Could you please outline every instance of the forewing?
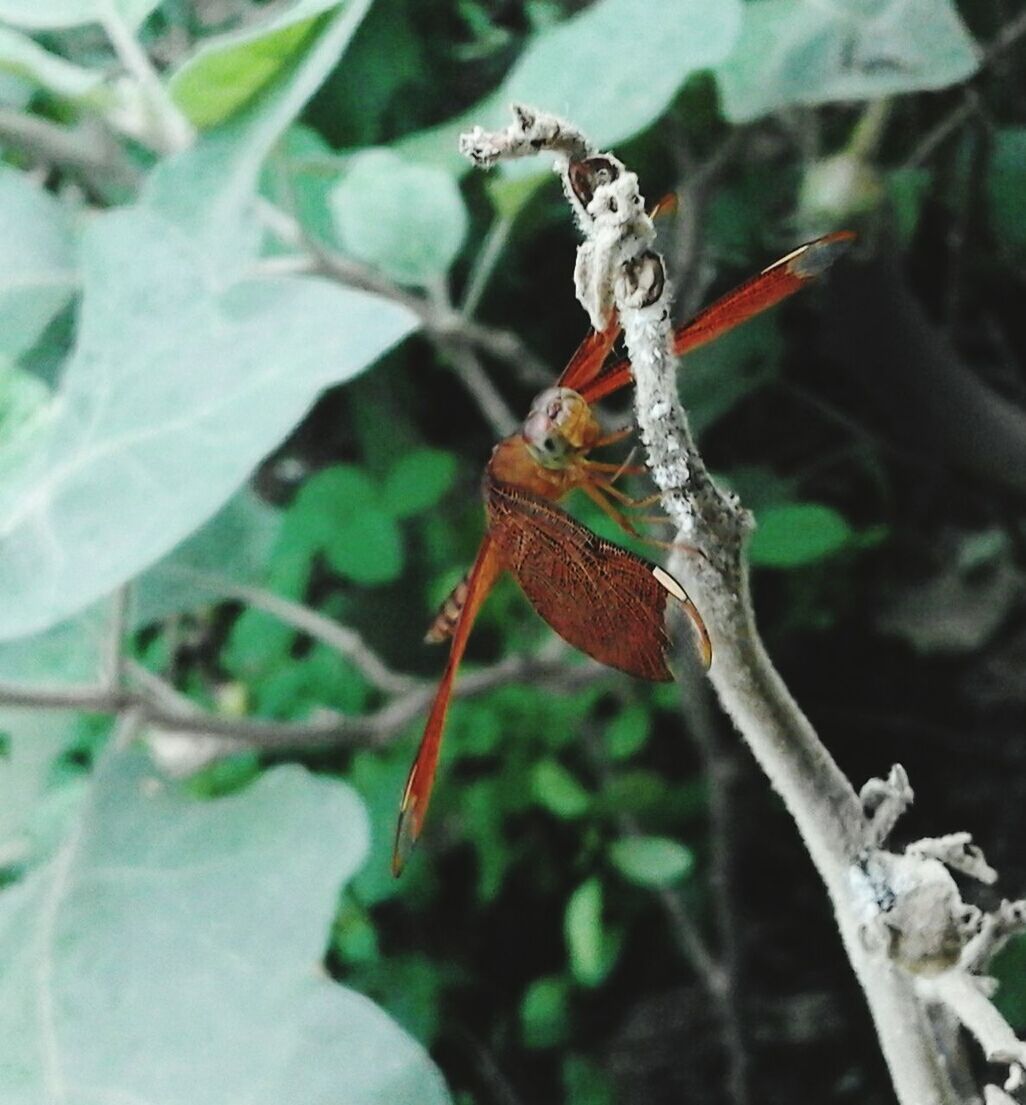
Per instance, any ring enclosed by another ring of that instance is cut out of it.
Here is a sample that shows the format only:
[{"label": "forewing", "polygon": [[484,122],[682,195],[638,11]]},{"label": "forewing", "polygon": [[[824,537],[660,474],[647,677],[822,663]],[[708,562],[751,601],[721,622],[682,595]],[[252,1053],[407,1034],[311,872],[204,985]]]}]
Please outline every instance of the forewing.
[{"label": "forewing", "polygon": [[564,369],[555,386],[566,387],[579,392],[602,371],[603,366],[619,335],[621,328],[618,318],[614,316],[606,330],[600,332],[591,330],[581,343]]},{"label": "forewing", "polygon": [[[849,247],[855,236],[851,231],[839,231],[804,244],[720,298],[674,332],[673,349],[675,355],[682,356],[712,341],[792,295],[820,275]],[[600,369],[577,389],[589,403],[594,403],[630,383],[633,379],[629,360],[622,359]]]},{"label": "forewing", "polygon": [[679,586],[662,569],[593,533],[552,503],[509,486],[493,483],[488,490],[489,525],[502,567],[512,573],[539,614],[566,641],[602,663],[654,682],[673,679],[666,663],[667,638],[664,621],[671,583],[682,596]]}]

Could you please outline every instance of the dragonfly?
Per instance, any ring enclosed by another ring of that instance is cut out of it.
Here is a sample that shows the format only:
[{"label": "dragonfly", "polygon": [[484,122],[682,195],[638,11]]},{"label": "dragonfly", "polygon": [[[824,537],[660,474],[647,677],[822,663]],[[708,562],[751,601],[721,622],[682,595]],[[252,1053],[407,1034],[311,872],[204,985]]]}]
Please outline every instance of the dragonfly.
[{"label": "dragonfly", "polygon": [[[615,317],[603,331],[590,331],[553,386],[537,395],[520,430],[495,446],[481,482],[488,526],[471,568],[444,601],[424,640],[434,643],[451,642],[448,657],[400,803],[392,863],[393,874],[399,877],[422,831],[434,783],[449,702],[473,623],[488,593],[504,571],[511,573],[536,611],[562,639],[603,664],[645,680],[662,682],[674,679],[666,660],[669,643],[665,626],[668,603],[678,607],[689,619],[703,666],[712,664],[712,647],[703,619],[682,586],[663,568],[595,534],[556,504],[572,491],[582,491],[630,535],[639,535],[623,509],[653,501],[632,499],[614,485],[620,475],[644,469],[591,459],[592,451],[622,441],[632,430],[604,433],[593,411],[594,404],[633,382],[629,359],[609,360],[621,329]],[[851,231],[838,231],[802,245],[710,305],[673,332],[675,355],[687,355],[782,301],[823,273],[856,237]]]}]

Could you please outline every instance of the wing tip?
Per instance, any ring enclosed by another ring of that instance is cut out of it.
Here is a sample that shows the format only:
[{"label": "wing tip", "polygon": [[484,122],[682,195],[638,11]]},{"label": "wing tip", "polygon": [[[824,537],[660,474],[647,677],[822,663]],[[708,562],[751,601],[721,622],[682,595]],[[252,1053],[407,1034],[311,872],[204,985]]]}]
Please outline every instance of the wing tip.
[{"label": "wing tip", "polygon": [[828,234],[801,247],[792,257],[789,263],[789,269],[793,275],[802,280],[811,280],[821,275],[834,264],[837,259],[848,251],[857,238],[857,234],[849,229]]},{"label": "wing tip", "polygon": [[659,584],[682,605],[696,632],[699,655],[704,670],[709,670],[713,657],[711,641],[704,621],[692,600],[678,581],[664,569],[657,565],[652,568],[653,575]]},{"label": "wing tip", "polygon": [[410,795],[403,801],[398,818],[391,864],[391,871],[394,878],[398,879],[402,874],[416,845],[420,829],[419,820],[416,815],[417,800]]}]

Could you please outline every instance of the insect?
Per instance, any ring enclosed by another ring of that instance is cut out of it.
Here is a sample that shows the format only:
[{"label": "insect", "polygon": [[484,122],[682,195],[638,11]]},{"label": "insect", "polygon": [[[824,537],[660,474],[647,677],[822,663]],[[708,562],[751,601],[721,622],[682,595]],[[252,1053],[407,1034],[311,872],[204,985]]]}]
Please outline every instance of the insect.
[{"label": "insect", "polygon": [[[392,865],[393,874],[399,876],[421,832],[432,789],[452,687],[474,621],[487,594],[503,571],[511,572],[540,616],[566,641],[602,663],[650,681],[670,681],[673,677],[666,663],[667,638],[664,624],[667,602],[676,603],[690,619],[705,667],[711,663],[711,646],[702,618],[680,584],[666,570],[596,535],[555,504],[572,490],[581,490],[631,534],[636,531],[620,506],[639,505],[614,486],[619,473],[639,470],[589,459],[591,451],[623,439],[631,430],[603,434],[591,405],[632,382],[629,360],[606,363],[621,328],[614,320],[605,331],[588,334],[553,387],[538,394],[520,431],[501,441],[494,449],[481,482],[488,526],[471,569],[445,600],[425,639],[432,643],[451,639],[450,651],[401,800]],[[786,298],[827,269],[855,236],[842,230],[801,246],[712,304],[673,333],[675,354],[687,354]]]}]

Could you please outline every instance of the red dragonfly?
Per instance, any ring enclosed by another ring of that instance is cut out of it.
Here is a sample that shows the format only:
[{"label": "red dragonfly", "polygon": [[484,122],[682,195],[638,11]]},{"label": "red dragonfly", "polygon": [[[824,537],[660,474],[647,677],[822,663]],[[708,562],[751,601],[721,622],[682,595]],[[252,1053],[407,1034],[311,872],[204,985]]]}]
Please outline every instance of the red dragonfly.
[{"label": "red dragonfly", "polygon": [[[520,431],[496,445],[482,479],[488,527],[471,569],[444,602],[425,639],[433,643],[451,638],[450,652],[401,801],[392,864],[393,875],[399,876],[422,830],[438,762],[441,740],[454,679],[476,616],[489,591],[504,570],[513,575],[538,613],[567,642],[604,664],[651,681],[673,680],[666,663],[667,638],[664,624],[667,603],[672,600],[689,616],[705,667],[711,663],[711,646],[702,618],[680,584],[662,568],[594,534],[555,504],[572,490],[581,490],[632,535],[636,529],[615,503],[637,505],[613,484],[619,473],[640,470],[589,459],[590,451],[623,439],[631,430],[604,435],[590,406],[633,381],[629,360],[606,362],[621,329],[615,318],[606,330],[586,336],[555,385],[537,396]],[[801,246],[712,304],[674,332],[673,348],[676,355],[688,354],[791,295],[828,268],[855,236],[842,230]]]}]

